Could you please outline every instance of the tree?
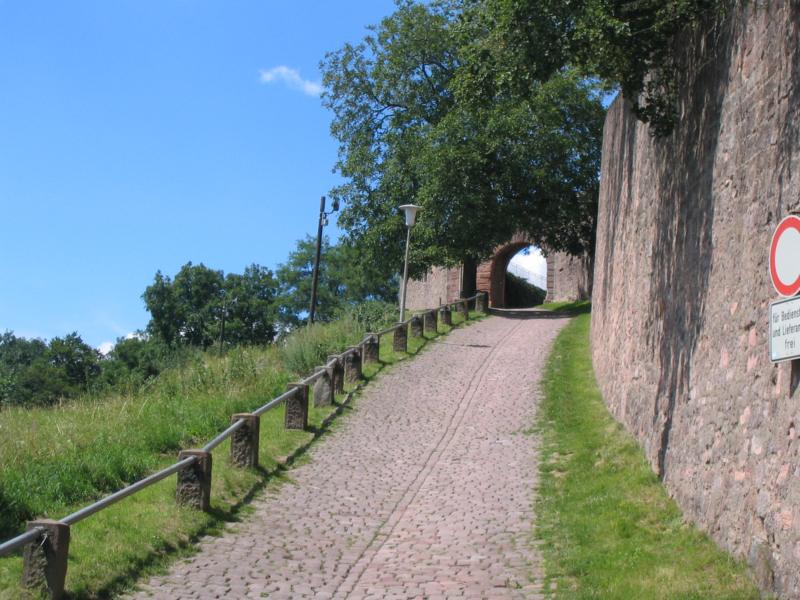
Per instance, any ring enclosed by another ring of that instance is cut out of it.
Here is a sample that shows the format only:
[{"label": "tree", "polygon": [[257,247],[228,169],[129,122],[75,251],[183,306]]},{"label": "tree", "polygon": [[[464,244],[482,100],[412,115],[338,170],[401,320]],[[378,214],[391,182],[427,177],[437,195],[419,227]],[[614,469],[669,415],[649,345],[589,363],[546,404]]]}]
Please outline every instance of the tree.
[{"label": "tree", "polygon": [[[365,300],[395,301],[397,297],[397,278],[393,275],[385,276],[382,270],[373,263],[361,260],[357,250],[346,244],[331,245],[326,236],[322,243],[322,259],[320,265],[317,307],[317,321],[324,321],[333,319],[347,308]],[[297,326],[304,321],[304,315],[309,309],[312,273],[316,248],[316,239],[310,236],[298,241],[295,250],[290,253],[286,263],[279,265],[276,274],[279,284],[279,295],[278,302],[281,322],[286,326]]]},{"label": "tree", "polygon": [[494,247],[521,229],[552,249],[577,253],[592,246],[603,111],[594,84],[555,67],[560,57],[540,61],[540,79],[526,87],[498,84],[496,78],[478,64],[484,54],[476,40],[486,39],[491,29],[477,11],[480,3],[435,1],[424,4],[406,1],[357,46],[347,45],[326,57],[322,67],[326,91],[323,103],[333,111],[332,133],[341,142],[337,168],[348,182],[331,193],[346,203],[340,219],[350,241],[366,254],[366,260],[393,271],[402,259],[405,228],[396,206],[413,201],[424,208],[413,234],[412,274],[434,264],[447,265],[488,256]]},{"label": "tree", "polygon": [[228,273],[224,282],[223,308],[226,312],[225,341],[230,344],[263,344],[273,341],[276,334],[275,322],[277,318],[276,296],[277,292],[277,283],[270,270],[255,264],[246,268],[242,275]]},{"label": "tree", "polygon": [[725,14],[732,3],[725,0],[638,0],[634,2],[609,2],[605,0],[481,0],[472,12],[476,19],[489,28],[491,32],[476,45],[484,60],[475,62],[486,64],[487,80],[503,79],[522,89],[531,82],[544,80],[548,69],[555,70],[568,65],[576,68],[585,76],[603,79],[607,88],[618,88],[631,103],[638,118],[651,124],[651,132],[658,136],[669,135],[677,121],[677,85],[679,64],[675,59],[678,48],[676,42],[680,34]]},{"label": "tree", "polygon": [[14,336],[12,332],[5,332],[0,338],[0,403],[24,405],[50,405],[64,398],[71,398],[87,391],[100,374],[100,354],[93,348],[85,343],[75,331],[64,337],[53,338],[49,344],[37,339],[29,340]]},{"label": "tree", "polygon": [[275,335],[275,306],[276,284],[270,270],[254,264],[246,268],[244,274],[228,274],[189,262],[183,266],[173,280],[157,271],[153,284],[147,287],[143,295],[147,308],[151,314],[148,330],[152,336],[157,336],[169,346],[185,345],[206,348],[218,341],[222,332],[223,316],[225,321],[225,338],[228,343],[265,344],[273,340]]},{"label": "tree", "polygon": [[[331,245],[327,238],[323,238],[318,290],[317,317],[319,321],[331,320],[347,308],[365,300],[395,301],[397,296],[397,279],[392,275],[387,277],[374,264],[360,260],[356,249],[346,244]],[[316,240],[310,236],[297,242],[296,250],[291,252],[286,263],[279,266],[277,276],[280,286],[279,300],[281,320],[285,325],[294,326],[304,322],[303,314],[308,311],[311,294],[311,280],[316,244]]]}]

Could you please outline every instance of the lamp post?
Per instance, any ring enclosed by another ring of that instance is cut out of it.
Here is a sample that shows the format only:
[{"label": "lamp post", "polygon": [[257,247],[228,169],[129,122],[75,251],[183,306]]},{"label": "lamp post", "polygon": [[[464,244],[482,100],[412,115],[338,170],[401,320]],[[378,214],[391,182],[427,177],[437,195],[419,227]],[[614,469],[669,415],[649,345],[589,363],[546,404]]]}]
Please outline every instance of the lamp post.
[{"label": "lamp post", "polygon": [[339,203],[338,199],[334,199],[331,212],[325,213],[325,196],[321,196],[316,251],[312,280],[312,292],[310,309],[309,314],[309,325],[314,323],[316,310],[319,272],[323,228],[327,223],[327,217],[335,212],[339,210]]},{"label": "lamp post", "polygon": [[415,223],[417,213],[422,207],[412,204],[408,204],[398,207],[404,211],[407,230],[403,278],[401,298],[400,315],[400,322],[404,321],[407,282],[408,276],[408,256],[409,250],[411,229]]}]

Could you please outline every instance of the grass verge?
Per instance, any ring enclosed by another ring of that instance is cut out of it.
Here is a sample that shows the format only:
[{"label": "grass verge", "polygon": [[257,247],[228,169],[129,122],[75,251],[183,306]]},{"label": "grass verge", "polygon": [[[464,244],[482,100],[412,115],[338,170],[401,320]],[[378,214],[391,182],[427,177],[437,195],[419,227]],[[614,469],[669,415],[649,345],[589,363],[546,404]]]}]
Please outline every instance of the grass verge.
[{"label": "grass verge", "polygon": [[541,476],[536,509],[537,521],[535,536],[541,540],[546,572],[545,588],[560,599],[649,600],[756,599],[760,597],[745,568],[715,546],[709,538],[684,520],[680,511],[651,470],[639,445],[608,413],[594,378],[589,348],[590,315],[583,314],[573,319],[558,336],[548,361],[543,384],[544,396],[536,429],[542,434]]},{"label": "grass verge", "polygon": [[[37,516],[61,517],[147,473],[173,463],[180,447],[200,446],[229,423],[230,413],[251,411],[284,390],[286,382],[297,377],[286,369],[278,348],[236,350],[223,357],[209,356],[179,372],[167,372],[141,395],[93,399],[54,408],[4,411],[0,416],[0,512],[9,515],[9,498]],[[285,431],[283,405],[261,417],[260,468],[239,470],[230,464],[228,441],[214,451],[211,511],[203,513],[175,505],[175,477],[170,477],[73,526],[66,586],[70,600],[107,598],[131,587],[136,580],[164,569],[171,561],[193,552],[194,542],[203,536],[217,533],[225,523],[240,521],[249,509],[249,500],[267,485],[277,485],[288,479],[285,465],[301,458],[312,442],[327,431],[333,416],[346,410],[341,395],[333,407],[310,408],[308,431]],[[365,366],[364,375],[368,382],[386,367],[420,353],[436,335],[432,333],[420,338],[408,338],[408,353],[393,352],[391,335],[382,336],[378,363]],[[0,558],[0,600],[38,597],[18,587],[23,562],[19,555]],[[316,352],[326,355],[330,336],[325,332],[322,343],[304,339],[301,344],[322,346]],[[340,349],[358,340],[342,337]],[[9,520],[6,538],[14,534],[10,527],[22,527]],[[304,361],[309,352],[304,349],[295,353]],[[451,328],[441,327],[438,334],[448,333]]]}]

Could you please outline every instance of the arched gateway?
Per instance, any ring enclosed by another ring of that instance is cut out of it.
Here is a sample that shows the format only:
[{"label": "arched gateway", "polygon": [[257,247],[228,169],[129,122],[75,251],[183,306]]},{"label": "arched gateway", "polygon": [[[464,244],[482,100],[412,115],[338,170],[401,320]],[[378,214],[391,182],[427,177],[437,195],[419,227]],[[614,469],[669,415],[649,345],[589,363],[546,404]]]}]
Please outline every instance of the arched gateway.
[{"label": "arched gateway", "polygon": [[[506,304],[505,290],[506,270],[512,257],[524,247],[534,245],[530,238],[523,234],[517,234],[507,242],[498,246],[492,254],[492,258],[477,265],[473,262],[450,268],[434,267],[421,278],[408,281],[406,306],[413,310],[435,307],[444,302],[450,302],[473,295],[478,289],[489,293],[489,306],[502,309]],[[560,252],[549,252],[547,256],[547,302],[581,300],[591,296],[591,261],[586,257],[573,257]]]},{"label": "arched gateway", "polygon": [[[496,248],[491,259],[478,264],[468,263],[453,268],[434,267],[421,278],[408,281],[406,305],[411,311],[435,307],[444,302],[450,302],[473,295],[477,290],[489,292],[489,306],[496,308],[506,307],[505,291],[506,271],[510,260],[520,249],[536,244],[525,234],[517,234],[512,239]],[[547,292],[546,301],[570,301],[589,298],[591,291],[591,261],[585,257],[572,257],[563,253],[550,252],[547,256]]]},{"label": "arched gateway", "polygon": [[[496,248],[492,258],[479,264],[476,273],[476,286],[477,290],[489,291],[489,303],[491,307],[501,308],[506,306],[506,274],[509,263],[515,254],[524,248],[535,244],[531,239],[523,234],[516,234],[510,241]],[[548,259],[547,299],[552,295],[551,284],[551,270],[550,259]]]}]

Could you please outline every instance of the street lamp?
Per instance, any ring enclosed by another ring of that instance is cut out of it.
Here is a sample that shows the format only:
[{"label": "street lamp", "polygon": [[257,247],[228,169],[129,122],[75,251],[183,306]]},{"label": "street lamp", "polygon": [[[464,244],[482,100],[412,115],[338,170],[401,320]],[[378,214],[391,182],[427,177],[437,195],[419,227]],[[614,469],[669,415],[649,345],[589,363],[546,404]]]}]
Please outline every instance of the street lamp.
[{"label": "street lamp", "polygon": [[322,196],[320,202],[320,208],[317,240],[315,260],[312,281],[312,294],[309,315],[309,325],[314,323],[316,309],[319,271],[323,227],[327,224],[327,217],[335,212],[339,211],[339,203],[338,199],[333,199],[332,211],[325,213],[325,196]]},{"label": "street lamp", "polygon": [[415,223],[417,213],[422,207],[412,204],[407,204],[398,207],[404,211],[407,230],[407,235],[405,253],[403,280],[400,311],[400,322],[404,321],[405,306],[406,300],[406,293],[408,274],[408,258],[411,229]]}]

